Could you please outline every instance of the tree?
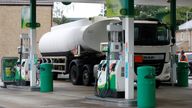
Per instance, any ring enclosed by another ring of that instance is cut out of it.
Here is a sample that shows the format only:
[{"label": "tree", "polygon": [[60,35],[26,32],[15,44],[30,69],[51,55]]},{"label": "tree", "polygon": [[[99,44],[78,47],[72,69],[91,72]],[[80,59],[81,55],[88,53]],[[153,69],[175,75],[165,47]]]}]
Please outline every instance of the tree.
[{"label": "tree", "polygon": [[59,3],[61,2],[58,2],[54,3],[55,7],[54,5],[53,12],[53,22],[57,24],[58,25],[66,23],[70,21],[70,20],[63,15],[63,8],[59,7],[60,4],[60,6],[65,5],[69,5],[72,3],[70,2],[63,2]]},{"label": "tree", "polygon": [[[163,6],[143,6],[137,5],[139,6],[135,6],[135,18],[138,19],[153,18],[157,19],[162,22],[168,25],[170,25],[170,11],[169,7]],[[190,12],[188,13],[192,12],[192,8],[188,7],[178,7],[176,11],[177,20],[176,24],[177,22],[177,25],[179,25],[185,22],[186,22],[187,18],[186,20],[186,12]],[[192,19],[192,14],[189,14],[188,18],[189,19],[187,20]]]},{"label": "tree", "polygon": [[136,6],[135,7],[135,18],[141,19],[148,18],[156,18],[156,13],[157,15],[158,11],[166,7],[160,6],[150,6],[138,5]]},{"label": "tree", "polygon": [[64,16],[61,17],[63,18],[53,18],[53,22],[54,22],[59,25],[62,24],[70,22],[70,20]]}]

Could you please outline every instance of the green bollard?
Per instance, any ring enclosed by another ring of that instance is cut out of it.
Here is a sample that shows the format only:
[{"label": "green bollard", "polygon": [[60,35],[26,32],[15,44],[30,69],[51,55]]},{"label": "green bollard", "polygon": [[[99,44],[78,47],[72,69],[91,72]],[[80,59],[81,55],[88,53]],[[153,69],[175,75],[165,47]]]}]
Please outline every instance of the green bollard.
[{"label": "green bollard", "polygon": [[188,85],[188,75],[189,70],[188,66],[189,68],[188,63],[184,62],[179,62],[177,65],[177,85],[181,87],[188,87],[189,83]]},{"label": "green bollard", "polygon": [[53,65],[52,64],[44,63],[40,65],[40,92],[52,92],[53,90],[53,75],[52,71]]},{"label": "green bollard", "polygon": [[156,90],[155,75],[155,68],[151,66],[142,66],[137,68],[137,104],[138,108],[155,108],[156,104],[156,92],[155,94]]}]

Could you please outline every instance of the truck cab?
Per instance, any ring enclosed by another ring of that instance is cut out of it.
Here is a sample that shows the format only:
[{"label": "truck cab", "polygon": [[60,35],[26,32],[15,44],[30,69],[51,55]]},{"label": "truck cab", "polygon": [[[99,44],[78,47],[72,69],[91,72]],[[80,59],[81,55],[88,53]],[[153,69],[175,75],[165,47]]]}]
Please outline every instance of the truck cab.
[{"label": "truck cab", "polygon": [[134,37],[135,53],[135,57],[141,56],[143,58],[141,61],[137,62],[135,62],[135,72],[137,75],[137,67],[144,65],[147,65],[154,66],[156,70],[156,78],[161,81],[168,81],[170,78],[170,50],[170,34],[168,29],[166,25],[161,23],[157,21],[150,21],[143,20],[139,21],[135,21]]},{"label": "truck cab", "polygon": [[[140,66],[152,66],[156,68],[155,73],[157,84],[156,82],[156,87],[158,87],[162,81],[168,81],[170,80],[170,76],[171,68],[170,70],[171,54],[171,49],[170,34],[168,29],[166,25],[163,24],[158,21],[144,20],[135,20],[134,23],[134,71],[135,73],[134,78],[136,82],[137,72],[137,68]],[[98,73],[96,75],[95,73],[97,80],[97,90],[99,91],[96,91],[99,95],[101,91],[106,90],[106,91],[110,90],[111,93],[117,95],[122,93],[125,89],[125,55],[124,51],[125,47],[125,36],[122,34],[125,34],[122,25],[122,23],[113,23],[109,25],[108,24],[107,28],[109,36],[109,40],[108,43],[101,43],[101,52],[107,53],[106,54],[106,59],[102,60],[99,65],[95,67]]]}]

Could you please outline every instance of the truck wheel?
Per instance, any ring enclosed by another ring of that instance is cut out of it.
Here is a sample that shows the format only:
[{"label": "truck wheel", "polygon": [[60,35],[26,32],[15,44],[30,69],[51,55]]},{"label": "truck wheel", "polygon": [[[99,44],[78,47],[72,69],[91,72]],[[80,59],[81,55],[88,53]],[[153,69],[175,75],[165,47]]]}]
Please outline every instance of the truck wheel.
[{"label": "truck wheel", "polygon": [[83,66],[83,79],[82,77],[83,81],[83,85],[87,86],[91,85],[93,79],[92,75],[92,71],[90,70],[92,70],[91,66],[86,64],[86,65]]},{"label": "truck wheel", "polygon": [[57,80],[58,76],[58,74],[57,73],[53,73],[53,80]]},{"label": "truck wheel", "polygon": [[79,70],[77,66],[75,65],[73,65],[70,70],[70,74],[71,80],[74,85],[78,85],[81,84],[81,80]]}]

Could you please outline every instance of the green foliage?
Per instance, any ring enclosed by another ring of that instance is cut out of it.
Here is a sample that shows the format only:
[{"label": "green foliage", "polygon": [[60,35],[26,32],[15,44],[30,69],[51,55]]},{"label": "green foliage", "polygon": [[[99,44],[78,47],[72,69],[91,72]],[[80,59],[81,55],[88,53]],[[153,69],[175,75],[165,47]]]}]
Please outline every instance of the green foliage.
[{"label": "green foliage", "polygon": [[[136,20],[137,18],[141,19],[146,18],[154,18],[159,20],[168,25],[170,25],[170,11],[169,7],[163,6],[143,6],[137,5],[139,6],[135,6],[135,16]],[[178,7],[176,11],[177,21],[177,25],[179,25],[185,22],[186,22],[187,18],[187,13],[189,13],[188,16],[188,20],[192,19],[192,8],[190,7]]]},{"label": "green foliage", "polygon": [[59,25],[62,24],[70,22],[69,18],[68,20],[64,15],[62,18],[53,18],[53,22],[54,22]]},{"label": "green foliage", "polygon": [[143,18],[141,19],[146,18],[156,18],[156,16],[158,12],[159,11],[163,8],[164,8],[166,7],[158,6],[142,6],[144,5],[140,6],[142,5],[138,5],[136,6],[135,7],[135,17],[138,18]]}]

